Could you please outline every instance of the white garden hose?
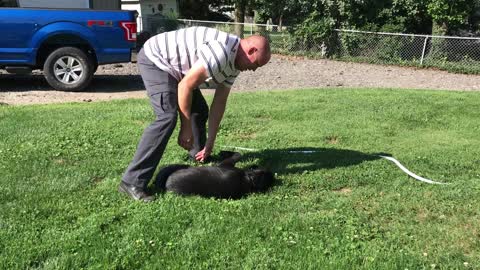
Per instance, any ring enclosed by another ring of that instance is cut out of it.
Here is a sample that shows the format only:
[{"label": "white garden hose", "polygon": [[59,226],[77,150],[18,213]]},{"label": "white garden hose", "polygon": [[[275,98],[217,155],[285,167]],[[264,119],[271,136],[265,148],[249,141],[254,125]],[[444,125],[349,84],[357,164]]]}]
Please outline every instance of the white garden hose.
[{"label": "white garden hose", "polygon": [[431,184],[437,184],[444,185],[449,183],[444,183],[435,181],[419,176],[414,173],[410,171],[399,162],[399,161],[392,157],[387,156],[377,155],[380,157],[388,160],[391,161],[397,166],[404,172],[413,178],[420,181]]},{"label": "white garden hose", "polygon": [[[444,183],[431,180],[417,175],[409,170],[393,157],[380,155],[374,155],[384,159],[388,160],[392,162],[404,172],[411,177],[419,181],[430,184],[437,184],[441,185],[450,184],[448,183]],[[232,149],[246,151],[259,151],[258,149],[248,148],[239,147],[233,146],[223,146],[223,148],[227,149]],[[306,154],[317,153],[321,151],[309,150],[288,150],[287,153],[302,153]]]}]

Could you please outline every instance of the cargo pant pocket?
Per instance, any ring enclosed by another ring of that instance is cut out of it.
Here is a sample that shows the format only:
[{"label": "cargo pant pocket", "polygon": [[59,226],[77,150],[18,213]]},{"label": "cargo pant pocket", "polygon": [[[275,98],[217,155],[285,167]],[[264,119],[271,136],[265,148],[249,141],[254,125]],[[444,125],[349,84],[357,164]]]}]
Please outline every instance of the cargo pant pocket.
[{"label": "cargo pant pocket", "polygon": [[177,95],[176,93],[168,92],[159,92],[152,95],[150,95],[150,101],[153,108],[156,114],[169,113],[171,113],[176,112],[178,107],[177,102]]}]

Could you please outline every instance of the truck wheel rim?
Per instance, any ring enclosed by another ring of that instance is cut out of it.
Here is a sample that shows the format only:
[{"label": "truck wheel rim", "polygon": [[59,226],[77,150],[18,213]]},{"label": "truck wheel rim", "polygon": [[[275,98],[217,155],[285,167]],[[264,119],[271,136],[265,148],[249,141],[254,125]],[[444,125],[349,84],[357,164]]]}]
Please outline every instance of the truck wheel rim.
[{"label": "truck wheel rim", "polygon": [[65,84],[74,84],[80,81],[83,76],[84,72],[84,68],[81,62],[77,59],[73,57],[69,56],[65,56],[60,58],[55,62],[54,67],[54,72],[56,79]]}]

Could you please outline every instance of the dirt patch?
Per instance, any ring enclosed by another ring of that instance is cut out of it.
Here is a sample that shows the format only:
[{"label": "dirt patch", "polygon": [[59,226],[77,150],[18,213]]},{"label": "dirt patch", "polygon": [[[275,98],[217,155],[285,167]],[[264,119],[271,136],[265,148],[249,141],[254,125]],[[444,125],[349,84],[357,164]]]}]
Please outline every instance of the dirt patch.
[{"label": "dirt patch", "polygon": [[325,142],[328,144],[338,144],[340,140],[337,136],[333,135],[331,136],[329,136],[325,137]]},{"label": "dirt patch", "polygon": [[[255,72],[247,71],[240,74],[236,81],[232,90],[233,92],[309,88],[389,88],[480,91],[480,75],[473,75],[455,74],[436,70],[342,62],[322,59],[314,60],[297,57],[287,57],[274,55],[269,63]],[[122,64],[100,66],[92,83],[85,91],[75,93],[54,91],[46,82],[40,72],[36,72],[32,75],[12,75],[0,70],[0,104],[18,105],[25,104],[38,104],[68,102],[88,102],[104,100],[131,98],[146,98],[143,84],[135,63]]]},{"label": "dirt patch", "polygon": [[346,187],[336,190],[334,190],[335,193],[344,194],[349,194],[353,191],[351,190],[353,189]]}]

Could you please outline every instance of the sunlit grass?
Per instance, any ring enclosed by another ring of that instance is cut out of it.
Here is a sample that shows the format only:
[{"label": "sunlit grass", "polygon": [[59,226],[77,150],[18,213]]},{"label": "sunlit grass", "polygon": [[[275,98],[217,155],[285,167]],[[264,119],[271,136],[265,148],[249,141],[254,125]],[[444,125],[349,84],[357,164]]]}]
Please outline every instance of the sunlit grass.
[{"label": "sunlit grass", "polygon": [[[269,193],[250,196],[238,201],[179,197],[172,194],[160,194],[153,204],[136,203],[116,191],[123,172],[132,157],[142,131],[154,117],[147,100],[128,100],[82,104],[0,107],[0,269],[77,269],[84,268],[107,269],[239,269],[432,269],[480,269],[480,168],[480,95],[476,93],[435,91],[317,89],[281,92],[232,93],[217,142],[216,152],[227,146],[259,149],[253,152],[245,151],[241,167],[256,164],[267,166],[277,173],[278,183]],[[373,153],[389,153],[419,175],[452,184],[445,186],[434,186],[421,183],[407,176],[391,163],[376,157]],[[185,162],[186,153],[175,144],[176,130],[160,165]],[[287,151],[299,148],[313,150],[313,153],[292,153]]]}]

